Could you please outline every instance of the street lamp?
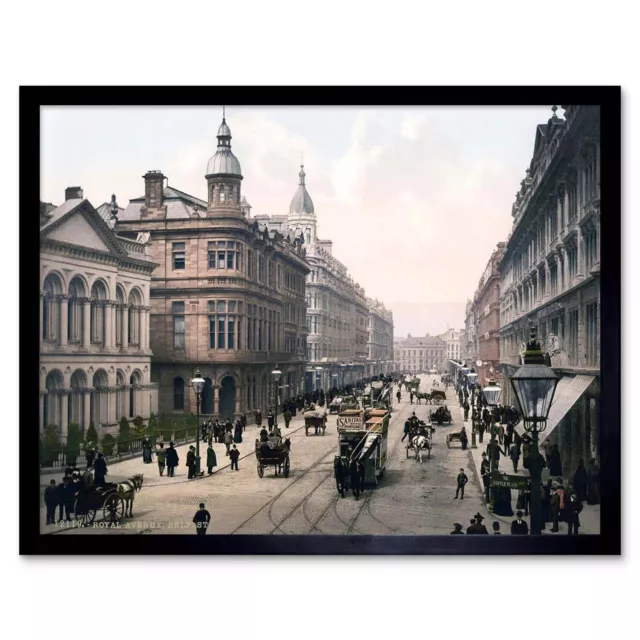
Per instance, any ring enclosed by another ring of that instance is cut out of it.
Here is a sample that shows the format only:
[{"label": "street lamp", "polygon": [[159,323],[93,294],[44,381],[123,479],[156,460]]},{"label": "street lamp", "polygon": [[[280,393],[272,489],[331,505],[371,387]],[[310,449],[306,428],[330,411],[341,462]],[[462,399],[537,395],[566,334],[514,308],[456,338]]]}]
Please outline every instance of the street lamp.
[{"label": "street lamp", "polygon": [[[496,430],[493,423],[493,409],[498,403],[501,392],[501,388],[492,378],[483,389],[483,394],[486,402],[490,409],[490,471],[492,472],[498,469],[498,465],[496,451],[497,446],[496,439]],[[495,501],[495,492],[491,492],[491,501],[490,508],[492,511]]]},{"label": "street lamp", "polygon": [[277,420],[279,400],[279,381],[282,373],[277,364],[271,374],[275,383],[275,392],[274,390],[275,402],[274,427],[278,425]]},{"label": "street lamp", "polygon": [[194,373],[194,377],[191,381],[196,397],[196,408],[197,412],[196,429],[196,433],[197,437],[196,442],[196,465],[195,476],[201,476],[201,461],[199,448],[200,438],[200,433],[199,416],[201,396],[206,381],[201,376],[199,368],[197,367]]},{"label": "street lamp", "polygon": [[546,423],[553,398],[559,379],[551,369],[544,364],[544,355],[536,338],[536,331],[532,327],[530,338],[523,357],[523,364],[514,376],[510,379],[523,419],[525,431],[532,434],[533,443],[528,463],[531,481],[531,535],[540,534],[542,529],[541,516],[541,473],[544,463],[538,448],[538,434],[546,430]]}]

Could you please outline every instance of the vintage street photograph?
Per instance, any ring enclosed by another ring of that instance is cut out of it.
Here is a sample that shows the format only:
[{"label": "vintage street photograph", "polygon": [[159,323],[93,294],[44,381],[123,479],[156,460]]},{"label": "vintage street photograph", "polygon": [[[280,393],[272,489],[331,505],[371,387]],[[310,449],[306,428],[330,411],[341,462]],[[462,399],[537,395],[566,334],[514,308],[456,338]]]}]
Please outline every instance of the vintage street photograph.
[{"label": "vintage street photograph", "polygon": [[192,106],[40,106],[39,324],[39,356],[39,533],[42,538],[94,537],[97,552],[103,536],[444,536],[495,535],[574,539],[601,535],[602,464],[617,442],[602,438],[601,336],[605,311],[601,302],[601,107],[597,104],[537,104],[517,106],[258,106],[239,103]]}]

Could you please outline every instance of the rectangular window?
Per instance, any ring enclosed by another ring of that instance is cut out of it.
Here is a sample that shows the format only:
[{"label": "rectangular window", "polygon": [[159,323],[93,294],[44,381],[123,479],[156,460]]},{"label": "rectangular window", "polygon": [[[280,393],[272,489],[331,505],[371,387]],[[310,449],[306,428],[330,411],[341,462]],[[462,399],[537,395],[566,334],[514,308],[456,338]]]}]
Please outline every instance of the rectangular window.
[{"label": "rectangular window", "polygon": [[237,322],[237,348],[238,350],[242,349],[242,318],[238,317]]},{"label": "rectangular window", "polygon": [[225,256],[226,252],[218,250],[217,254],[218,256],[218,269],[225,269]]},{"label": "rectangular window", "polygon": [[247,275],[249,279],[254,279],[254,254],[253,250],[248,250],[247,255]]},{"label": "rectangular window", "polygon": [[262,351],[263,349],[263,333],[262,335],[263,327],[263,322],[260,318],[258,321],[258,351]]},{"label": "rectangular window", "polygon": [[222,349],[226,348],[225,345],[225,332],[226,316],[222,315],[218,315],[217,318],[218,335],[217,346],[218,349]]},{"label": "rectangular window", "polygon": [[231,251],[227,251],[227,269],[232,270],[234,269],[234,264],[235,252]]},{"label": "rectangular window", "polygon": [[180,270],[185,269],[185,242],[177,242],[172,244],[173,264],[173,270]]},{"label": "rectangular window", "polygon": [[215,315],[209,315],[209,348],[214,350],[216,346],[215,333],[216,319]]},{"label": "rectangular window", "polygon": [[216,309],[218,313],[225,313],[226,311],[226,301],[222,301],[218,300],[216,304],[217,304],[217,308]]},{"label": "rectangular window", "polygon": [[208,269],[216,269],[216,242],[208,242]]},{"label": "rectangular window", "polygon": [[185,349],[185,316],[183,315],[185,311],[185,302],[172,302],[173,323],[174,343],[174,349]]},{"label": "rectangular window", "polygon": [[229,316],[227,324],[228,329],[228,333],[227,348],[230,349],[235,349],[235,316]]},{"label": "rectangular window", "polygon": [[235,313],[236,309],[236,302],[234,301],[229,301],[228,304],[228,312],[231,313]]},{"label": "rectangular window", "polygon": [[586,364],[593,365],[597,365],[598,361],[597,354],[597,340],[598,336],[597,325],[597,303],[591,303],[585,307],[586,325],[586,347],[585,352],[586,360]]},{"label": "rectangular window", "polygon": [[570,363],[573,365],[577,365],[579,360],[578,345],[578,321],[579,313],[577,309],[570,312],[569,317],[569,328],[570,344],[569,353]]}]

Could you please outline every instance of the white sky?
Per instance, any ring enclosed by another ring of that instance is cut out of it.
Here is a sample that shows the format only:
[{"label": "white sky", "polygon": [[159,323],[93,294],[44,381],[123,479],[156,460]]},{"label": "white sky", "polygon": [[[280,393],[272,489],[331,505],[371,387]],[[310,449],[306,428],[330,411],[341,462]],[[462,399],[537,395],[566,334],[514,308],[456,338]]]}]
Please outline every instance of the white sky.
[{"label": "white sky", "polygon": [[[552,114],[549,107],[424,107],[416,108],[298,107],[227,107],[227,121],[233,134],[232,147],[243,168],[243,193],[253,207],[252,214],[285,214],[297,187],[300,158],[303,152],[308,188],[315,205],[320,237],[334,240],[334,255],[345,263],[355,280],[394,312],[395,336],[441,333],[448,327],[463,327],[465,300],[473,294],[496,242],[506,239],[511,227],[511,206],[532,155],[536,125],[547,121]],[[221,106],[188,108],[131,107],[47,107],[42,110],[41,200],[61,204],[66,186],[82,185],[85,195],[96,207],[115,193],[120,207],[144,193],[142,176],[149,168],[162,170],[172,186],[206,200],[205,169],[216,148],[215,134],[221,120]]]}]

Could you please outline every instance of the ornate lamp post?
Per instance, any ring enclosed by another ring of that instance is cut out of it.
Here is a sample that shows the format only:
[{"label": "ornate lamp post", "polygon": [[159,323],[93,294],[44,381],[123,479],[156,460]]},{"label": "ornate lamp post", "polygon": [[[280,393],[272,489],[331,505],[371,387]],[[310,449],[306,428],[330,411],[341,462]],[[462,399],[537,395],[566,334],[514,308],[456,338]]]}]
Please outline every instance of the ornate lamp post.
[{"label": "ornate lamp post", "polygon": [[[490,471],[492,472],[498,469],[498,465],[496,451],[497,446],[496,439],[496,431],[493,422],[493,409],[498,403],[501,393],[501,387],[495,383],[495,381],[491,379],[483,389],[483,395],[491,413],[490,428]],[[491,493],[491,503],[490,508],[492,511],[495,500],[495,496],[493,490]]]},{"label": "ornate lamp post", "polygon": [[196,476],[201,476],[201,462],[199,446],[200,442],[200,430],[199,417],[201,394],[205,385],[205,381],[202,377],[199,368],[197,367],[194,373],[194,377],[191,381],[196,397],[196,408],[197,412],[196,431],[197,436],[196,443],[196,468],[195,472]]},{"label": "ornate lamp post", "polygon": [[524,427],[527,432],[532,434],[533,444],[529,458],[529,469],[531,480],[531,535],[541,534],[541,472],[544,465],[543,457],[539,454],[538,443],[538,435],[545,430],[548,416],[557,384],[559,380],[553,371],[544,364],[544,356],[540,344],[536,339],[536,330],[532,328],[530,338],[523,357],[523,364],[510,380],[523,418]]},{"label": "ornate lamp post", "polygon": [[471,391],[471,401],[470,406],[472,413],[472,448],[477,448],[476,439],[476,424],[473,418],[473,407],[474,403],[473,400],[474,396],[473,396],[478,377],[478,374],[472,369],[467,375],[467,383]]},{"label": "ornate lamp post", "polygon": [[277,421],[279,400],[279,381],[282,374],[277,363],[275,367],[271,374],[275,383],[274,396],[275,402],[274,425],[276,426],[278,425]]}]

